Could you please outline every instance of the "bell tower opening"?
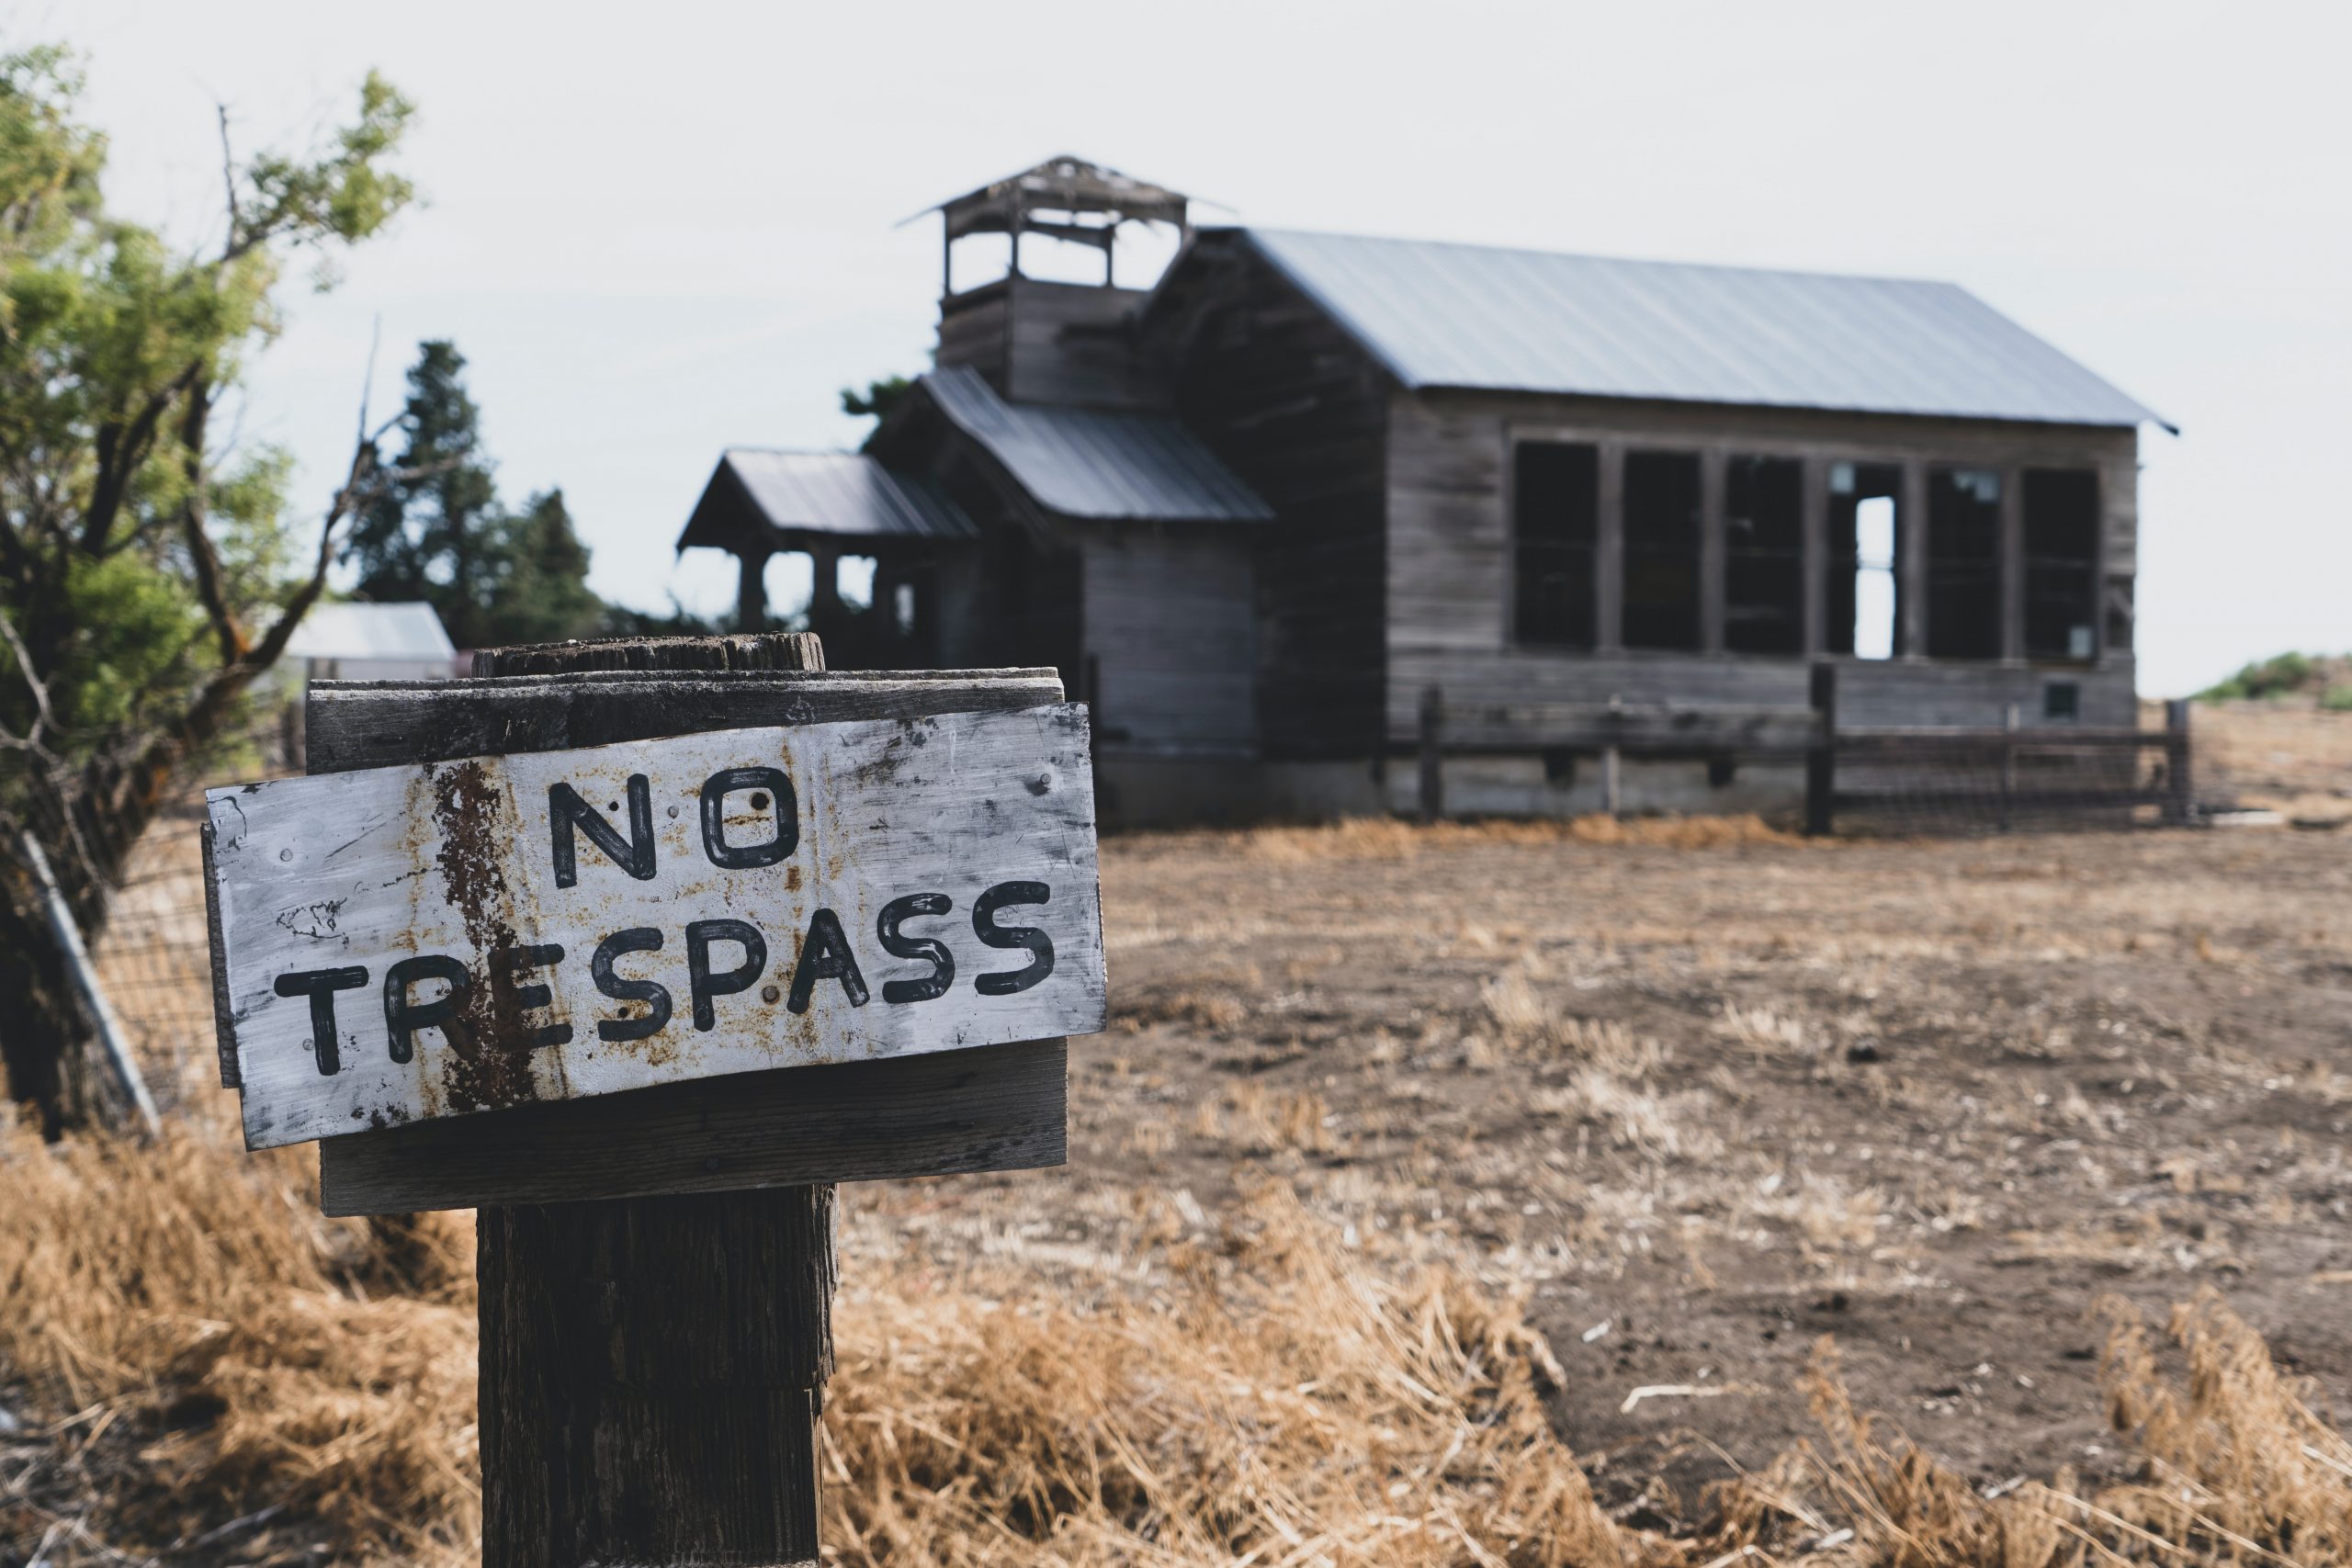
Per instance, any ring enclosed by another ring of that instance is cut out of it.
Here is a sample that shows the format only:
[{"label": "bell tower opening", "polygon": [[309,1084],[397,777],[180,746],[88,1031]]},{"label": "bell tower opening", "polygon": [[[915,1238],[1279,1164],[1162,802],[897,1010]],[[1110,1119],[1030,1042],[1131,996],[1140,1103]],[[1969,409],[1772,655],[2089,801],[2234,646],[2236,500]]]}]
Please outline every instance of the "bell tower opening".
[{"label": "bell tower opening", "polygon": [[1134,361],[1128,326],[1148,287],[1190,234],[1189,197],[1080,159],[1063,155],[933,207],[943,219],[942,288],[936,367],[969,367],[1012,401],[1152,410],[1165,405],[1159,389]]}]

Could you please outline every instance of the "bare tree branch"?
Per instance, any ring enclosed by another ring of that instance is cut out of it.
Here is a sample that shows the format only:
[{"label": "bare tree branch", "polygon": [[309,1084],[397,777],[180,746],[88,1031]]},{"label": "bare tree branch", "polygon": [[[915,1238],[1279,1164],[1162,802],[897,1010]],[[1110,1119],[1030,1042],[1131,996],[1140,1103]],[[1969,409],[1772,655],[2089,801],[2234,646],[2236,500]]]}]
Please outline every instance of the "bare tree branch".
[{"label": "bare tree branch", "polygon": [[242,222],[232,154],[228,107],[225,102],[216,102],[219,127],[228,226],[223,256],[232,251],[237,242]]},{"label": "bare tree branch", "polygon": [[36,670],[31,655],[11,620],[0,615],[0,639],[5,639],[13,654],[35,704],[36,716],[28,734],[22,738],[9,737],[17,746],[47,755],[41,744],[41,731],[54,721],[46,682]]},{"label": "bare tree branch", "polygon": [[193,362],[170,382],[149,396],[136,415],[123,424],[109,424],[100,430],[96,440],[99,468],[93,485],[91,502],[82,523],[80,547],[85,554],[101,555],[130,488],[130,480],[152,449],[156,431],[174,400],[195,385],[205,367]]},{"label": "bare tree branch", "polygon": [[245,633],[229,603],[219,557],[207,530],[205,439],[213,399],[209,386],[201,383],[192,389],[176,434],[187,491],[180,509],[180,526],[200,600],[215,635],[223,664],[233,664],[244,656],[249,643]]}]

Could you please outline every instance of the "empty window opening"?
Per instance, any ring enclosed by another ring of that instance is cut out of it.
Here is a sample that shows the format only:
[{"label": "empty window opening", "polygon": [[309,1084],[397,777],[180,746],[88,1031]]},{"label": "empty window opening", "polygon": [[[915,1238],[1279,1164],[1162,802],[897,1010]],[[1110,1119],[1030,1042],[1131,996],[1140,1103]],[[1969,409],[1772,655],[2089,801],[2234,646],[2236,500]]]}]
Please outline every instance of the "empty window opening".
[{"label": "empty window opening", "polygon": [[2022,495],[2025,566],[2025,651],[2029,658],[2089,660],[2097,655],[2097,580],[2099,509],[2098,476],[2094,470],[2035,469],[2025,472]]},{"label": "empty window opening", "polygon": [[2055,681],[2045,683],[2043,690],[2043,716],[2045,720],[2064,723],[2078,722],[2080,715],[2080,687],[2078,682],[2071,681]]},{"label": "empty window opening", "polygon": [[1734,457],[1728,460],[1725,477],[1724,644],[1731,651],[1767,654],[1795,654],[1804,650],[1803,466],[1798,459]]},{"label": "empty window opening", "polygon": [[1625,457],[1623,497],[1623,644],[1632,649],[1696,649],[1700,645],[1701,475],[1699,456],[1686,453],[1633,452]]},{"label": "empty window opening", "polygon": [[1594,640],[1599,464],[1597,448],[1589,445],[1522,441],[1514,454],[1514,622],[1516,639],[1522,644],[1590,649]]},{"label": "empty window opening", "polygon": [[1927,653],[1935,658],[1988,660],[2001,657],[2003,637],[2000,572],[2001,473],[1991,468],[1931,468],[1928,477],[1928,514],[1927,579]]},{"label": "empty window opening", "polygon": [[1903,471],[1895,464],[1832,463],[1828,477],[1828,544],[1830,569],[1826,595],[1826,651],[1874,660],[1891,659],[1901,645],[1905,610],[1897,570],[1902,525],[1899,499]]},{"label": "empty window opening", "polygon": [[2106,583],[2104,648],[2112,654],[2129,654],[2133,649],[2134,604],[2134,582],[2129,576],[2109,577]]},{"label": "empty window opening", "polygon": [[876,562],[874,557],[843,554],[836,561],[835,582],[837,595],[843,609],[853,612],[862,612],[870,608],[873,603]]},{"label": "empty window opening", "polygon": [[901,581],[896,585],[892,596],[893,615],[897,631],[901,637],[911,637],[915,632],[917,622],[917,598],[915,586],[912,582]]},{"label": "empty window opening", "polygon": [[792,551],[771,555],[763,570],[763,581],[770,626],[786,629],[806,629],[809,624],[814,581],[812,558],[807,552]]}]

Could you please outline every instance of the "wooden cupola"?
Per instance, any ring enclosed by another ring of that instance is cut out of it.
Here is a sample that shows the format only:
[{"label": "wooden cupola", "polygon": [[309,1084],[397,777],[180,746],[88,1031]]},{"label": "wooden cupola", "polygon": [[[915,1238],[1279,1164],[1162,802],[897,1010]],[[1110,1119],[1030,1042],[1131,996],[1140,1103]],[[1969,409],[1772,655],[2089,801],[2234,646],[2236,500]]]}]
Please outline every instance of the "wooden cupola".
[{"label": "wooden cupola", "polygon": [[[1180,245],[1191,233],[1187,196],[1079,158],[1062,155],[929,208],[943,218],[943,276],[936,366],[970,367],[1014,401],[1121,409],[1159,408],[1166,403],[1162,390],[1135,360],[1127,325],[1146,290],[1119,287],[1114,264],[1122,231],[1136,223],[1173,227]],[[1030,276],[1023,271],[1024,235],[1099,250],[1103,259],[1100,283],[1056,281]],[[971,235],[1007,235],[1006,270],[979,283],[956,286],[956,243]]]}]

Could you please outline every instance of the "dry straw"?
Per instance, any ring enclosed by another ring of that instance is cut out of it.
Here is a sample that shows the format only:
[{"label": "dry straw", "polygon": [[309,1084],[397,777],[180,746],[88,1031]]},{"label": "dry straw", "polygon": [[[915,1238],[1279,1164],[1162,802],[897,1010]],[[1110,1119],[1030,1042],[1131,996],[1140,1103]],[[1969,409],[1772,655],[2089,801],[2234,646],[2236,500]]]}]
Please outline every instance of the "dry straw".
[{"label": "dry straw", "polygon": [[[1607,1517],[1546,1408],[1562,1371],[1514,1297],[1453,1268],[1416,1269],[1353,1248],[1283,1190],[1268,1190],[1197,1246],[1170,1224],[1124,1269],[1080,1287],[1024,1269],[949,1277],[882,1244],[852,1260],[824,1445],[829,1556],[869,1568],[992,1568],[996,1565],[1489,1568],[1807,1561],[1911,1568],[2030,1568],[2093,1563],[2352,1564],[2352,1447],[2276,1369],[2261,1339],[2211,1294],[2176,1310],[2163,1337],[2112,1303],[2104,1387],[2136,1469],[2126,1481],[2094,1491],[2066,1473],[1980,1492],[1888,1426],[1850,1407],[1826,1341],[1808,1382],[1822,1436],[1717,1490],[1711,1510],[1672,1535],[1634,1529]],[[53,1416],[103,1405],[140,1437],[133,1472],[112,1473],[83,1449],[105,1534],[164,1545],[269,1504],[349,1560],[458,1562],[478,1551],[472,1321],[462,1223],[372,1228],[318,1219],[296,1157],[253,1158],[187,1135],[145,1150],[86,1141],[51,1146],[0,1127],[0,1374]]]}]

